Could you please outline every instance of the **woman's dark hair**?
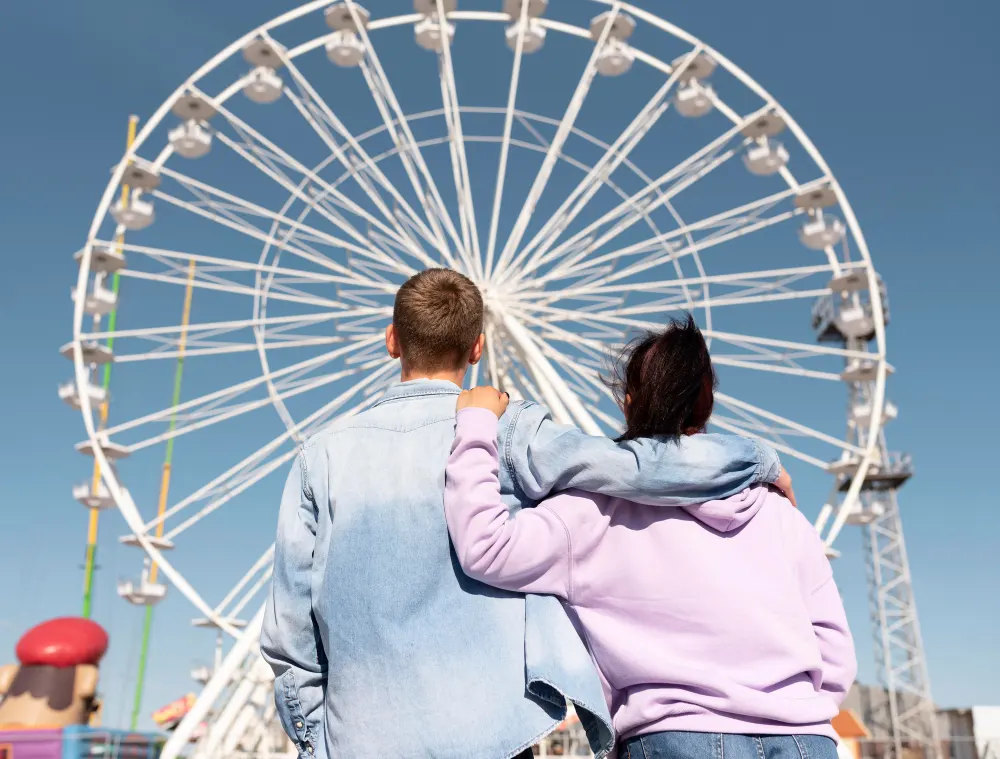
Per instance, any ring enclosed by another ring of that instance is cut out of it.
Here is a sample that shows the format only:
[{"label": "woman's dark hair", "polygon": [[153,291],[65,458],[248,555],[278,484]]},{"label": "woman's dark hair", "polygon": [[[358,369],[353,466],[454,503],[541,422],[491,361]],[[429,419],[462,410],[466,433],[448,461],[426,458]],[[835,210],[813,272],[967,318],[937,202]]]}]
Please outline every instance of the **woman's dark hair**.
[{"label": "woman's dark hair", "polygon": [[623,409],[626,421],[625,432],[618,440],[629,440],[641,437],[659,437],[678,438],[690,429],[703,430],[712,412],[717,382],[706,343],[692,316],[688,314],[685,320],[672,320],[664,331],[645,335],[632,341],[623,348],[614,365],[610,386],[619,405]]}]

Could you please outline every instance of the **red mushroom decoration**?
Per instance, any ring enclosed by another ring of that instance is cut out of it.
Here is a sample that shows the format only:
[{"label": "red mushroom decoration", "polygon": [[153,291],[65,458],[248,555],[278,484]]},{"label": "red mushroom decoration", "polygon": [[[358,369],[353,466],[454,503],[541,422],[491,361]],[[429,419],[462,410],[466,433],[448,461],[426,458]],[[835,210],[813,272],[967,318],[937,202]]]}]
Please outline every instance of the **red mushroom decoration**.
[{"label": "red mushroom decoration", "polygon": [[21,666],[8,665],[0,669],[0,727],[59,727],[75,724],[85,724],[98,707],[96,696],[98,665],[108,646],[108,635],[101,626],[88,619],[65,617],[43,622],[25,633],[16,646],[16,654]]},{"label": "red mushroom decoration", "polygon": [[69,667],[85,664],[98,665],[107,649],[109,637],[102,627],[89,619],[70,617],[63,617],[46,621],[31,629],[22,636],[16,647],[16,655],[22,667],[38,666]]}]

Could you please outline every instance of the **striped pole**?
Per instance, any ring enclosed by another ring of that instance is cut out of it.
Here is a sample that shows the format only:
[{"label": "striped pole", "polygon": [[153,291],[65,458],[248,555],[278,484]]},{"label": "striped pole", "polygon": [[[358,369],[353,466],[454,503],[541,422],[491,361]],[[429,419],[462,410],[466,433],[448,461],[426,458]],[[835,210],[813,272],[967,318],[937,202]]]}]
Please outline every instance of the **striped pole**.
[{"label": "striped pole", "polygon": [[[83,618],[90,618],[92,612],[93,582],[96,563],[99,509],[90,509],[84,571],[83,610]],[[111,378],[111,362],[104,364],[102,386],[105,392],[105,398],[99,410],[99,431],[106,428],[109,410],[109,391]],[[109,314],[107,346],[109,350],[113,350],[114,334],[116,328],[117,306]],[[139,117],[132,114],[129,118],[127,137],[127,152],[131,147],[135,139]],[[99,491],[101,474],[100,467],[95,455],[95,462],[92,480],[92,493],[96,495]],[[117,271],[113,274],[112,290],[116,297],[116,304],[120,288],[120,277]],[[122,203],[127,205],[130,187],[125,183],[122,187]],[[123,235],[119,235],[116,242],[119,246],[123,243]]]},{"label": "striped pole", "polygon": [[[186,344],[196,267],[195,260],[190,260],[183,309],[177,364],[175,374],[171,408],[176,408],[180,401]],[[142,701],[146,666],[148,658],[153,609],[152,605],[146,605],[145,615],[135,694],[130,725],[131,730],[136,730]],[[161,518],[156,527],[156,538],[162,538],[165,525],[162,517],[167,507],[172,467],[172,458],[175,438],[171,436],[167,439],[165,457],[162,468],[161,483],[158,505],[158,517]],[[150,570],[149,581],[154,584],[158,575],[158,565],[154,562]],[[176,426],[176,412],[172,412],[169,423],[168,434],[173,432]]]}]

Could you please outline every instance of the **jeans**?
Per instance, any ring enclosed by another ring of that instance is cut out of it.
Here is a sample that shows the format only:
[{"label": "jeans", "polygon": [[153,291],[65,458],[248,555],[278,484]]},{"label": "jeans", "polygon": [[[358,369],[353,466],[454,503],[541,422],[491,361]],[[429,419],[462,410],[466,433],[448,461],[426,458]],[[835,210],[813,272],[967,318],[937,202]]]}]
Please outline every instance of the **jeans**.
[{"label": "jeans", "polygon": [[619,759],[837,759],[837,744],[830,737],[814,735],[794,735],[782,736],[726,734],[672,731],[642,735],[626,740],[619,750]]}]

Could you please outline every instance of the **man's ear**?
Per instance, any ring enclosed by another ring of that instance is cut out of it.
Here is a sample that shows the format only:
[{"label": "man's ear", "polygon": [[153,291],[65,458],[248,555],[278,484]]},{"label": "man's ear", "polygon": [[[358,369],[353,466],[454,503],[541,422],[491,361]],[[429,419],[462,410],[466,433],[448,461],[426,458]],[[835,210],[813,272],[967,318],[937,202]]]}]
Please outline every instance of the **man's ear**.
[{"label": "man's ear", "polygon": [[92,698],[96,695],[99,673],[97,666],[90,664],[76,666],[74,685],[75,694],[79,697],[86,698]]},{"label": "man's ear", "polygon": [[385,336],[385,343],[389,356],[394,359],[400,359],[401,353],[397,337],[393,324],[391,323],[386,327]]},{"label": "man's ear", "polygon": [[19,670],[19,666],[15,664],[8,664],[0,667],[0,695],[6,695],[11,685]]},{"label": "man's ear", "polygon": [[480,334],[473,346],[469,356],[469,365],[475,365],[481,360],[485,344],[485,334]]}]

